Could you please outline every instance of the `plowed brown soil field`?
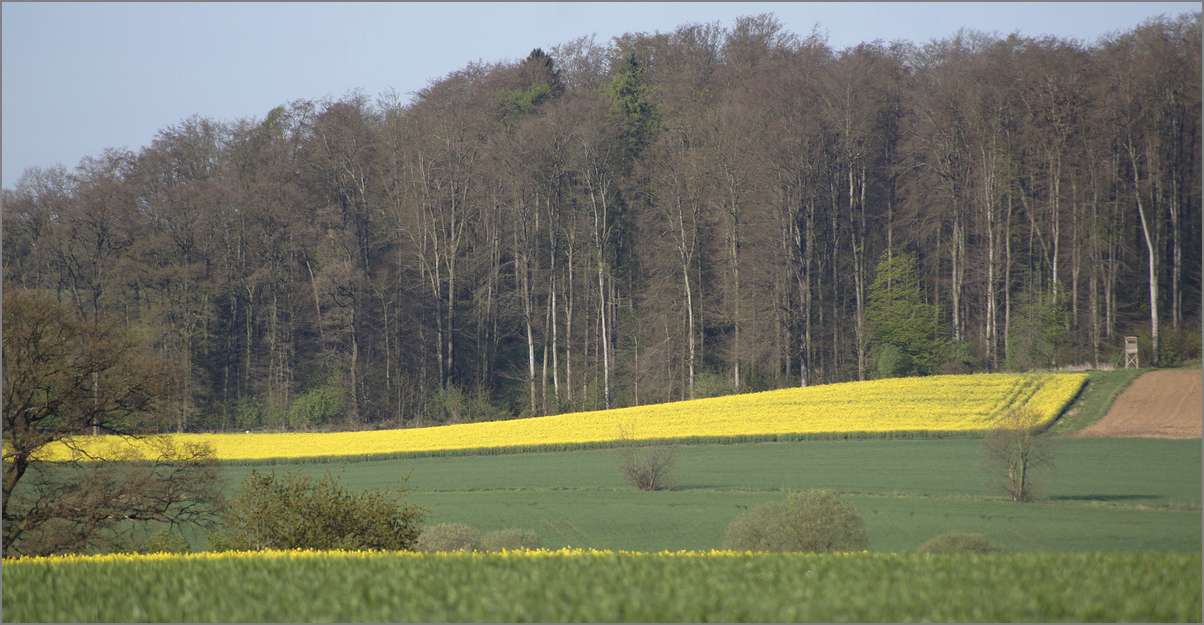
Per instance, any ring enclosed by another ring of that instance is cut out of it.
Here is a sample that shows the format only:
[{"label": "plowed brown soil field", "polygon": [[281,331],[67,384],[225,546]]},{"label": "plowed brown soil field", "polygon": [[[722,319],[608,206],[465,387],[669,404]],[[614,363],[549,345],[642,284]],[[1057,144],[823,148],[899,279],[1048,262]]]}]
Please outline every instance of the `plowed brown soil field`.
[{"label": "plowed brown soil field", "polygon": [[1202,427],[1202,394],[1201,373],[1199,369],[1152,371],[1139,377],[1121,393],[1105,416],[1096,423],[1079,432],[1077,436],[1096,437],[1193,438],[1201,437]]}]

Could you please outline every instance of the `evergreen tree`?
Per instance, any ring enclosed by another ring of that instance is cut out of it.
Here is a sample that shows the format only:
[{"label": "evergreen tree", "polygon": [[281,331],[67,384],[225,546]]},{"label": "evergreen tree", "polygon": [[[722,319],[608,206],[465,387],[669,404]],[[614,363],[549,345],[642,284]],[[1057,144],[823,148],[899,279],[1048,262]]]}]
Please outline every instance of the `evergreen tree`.
[{"label": "evergreen tree", "polygon": [[905,252],[892,255],[884,255],[878,266],[868,297],[867,319],[874,351],[882,378],[913,373],[929,373],[935,369],[939,359],[940,345],[935,305],[923,303],[914,256]]}]

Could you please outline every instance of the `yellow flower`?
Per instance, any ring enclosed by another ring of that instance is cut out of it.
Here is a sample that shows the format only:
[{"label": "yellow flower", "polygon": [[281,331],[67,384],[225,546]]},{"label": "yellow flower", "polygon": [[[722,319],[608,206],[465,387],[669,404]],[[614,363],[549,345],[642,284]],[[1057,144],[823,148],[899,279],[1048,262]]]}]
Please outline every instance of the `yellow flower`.
[{"label": "yellow flower", "polygon": [[[881,434],[896,432],[958,432],[987,430],[1009,409],[1023,407],[1033,409],[1043,423],[1055,418],[1079,391],[1086,379],[1086,373],[1064,374],[978,374],[901,378],[784,389],[705,399],[532,418],[379,431],[312,433],[195,434],[169,435],[178,443],[209,443],[220,460],[260,460],[358,456],[543,447],[551,448],[612,443],[621,439],[654,440],[778,437],[852,433]],[[118,449],[121,441],[102,436],[81,437],[74,442],[93,452]],[[71,454],[67,446],[59,445],[46,450],[46,457],[65,460]]]}]

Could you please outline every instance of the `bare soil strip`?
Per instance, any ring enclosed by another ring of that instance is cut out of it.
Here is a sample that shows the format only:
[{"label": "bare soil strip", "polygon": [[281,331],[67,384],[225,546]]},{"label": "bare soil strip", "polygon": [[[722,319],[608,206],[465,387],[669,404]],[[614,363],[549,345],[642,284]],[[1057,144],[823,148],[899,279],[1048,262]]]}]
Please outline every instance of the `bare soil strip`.
[{"label": "bare soil strip", "polygon": [[1101,437],[1186,438],[1200,438],[1202,430],[1202,394],[1201,371],[1197,369],[1152,371],[1134,380],[1115,401],[1106,415],[1096,423],[1077,433],[1076,436]]}]

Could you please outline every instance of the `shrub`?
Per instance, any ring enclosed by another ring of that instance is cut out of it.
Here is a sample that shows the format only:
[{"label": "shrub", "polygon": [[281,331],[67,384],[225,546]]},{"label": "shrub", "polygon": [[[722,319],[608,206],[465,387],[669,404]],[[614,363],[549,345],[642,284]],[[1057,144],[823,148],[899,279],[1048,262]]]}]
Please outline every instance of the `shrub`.
[{"label": "shrub", "polygon": [[265,423],[265,412],[262,403],[250,396],[244,396],[238,400],[234,407],[234,425],[236,429],[243,430],[260,429]]},{"label": "shrub", "polygon": [[[1194,364],[1198,366],[1201,352],[1201,333],[1199,328],[1187,324],[1178,329],[1168,326],[1161,328],[1160,333],[1160,351],[1157,365],[1170,367]],[[1151,349],[1148,327],[1144,331],[1146,353]]]},{"label": "shrub", "polygon": [[530,530],[509,528],[497,530],[485,534],[481,539],[480,544],[483,549],[489,551],[524,549],[535,549],[541,547],[541,542],[535,532]]},{"label": "shrub", "polygon": [[216,536],[215,547],[231,549],[373,549],[404,550],[413,549],[418,536],[422,510],[401,504],[393,497],[381,491],[368,491],[357,494],[348,493],[329,473],[319,481],[303,476],[253,472],[243,483],[240,493],[231,501],[226,513],[225,531]]},{"label": "shrub", "polygon": [[328,383],[312,388],[295,399],[289,407],[287,418],[289,427],[295,429],[302,429],[335,421],[344,415],[346,406],[344,389],[336,378],[332,378]]},{"label": "shrub", "polygon": [[910,356],[892,344],[884,344],[878,349],[877,364],[879,378],[888,378],[906,375],[912,370],[912,364]]},{"label": "shrub", "polygon": [[731,376],[709,371],[700,371],[696,373],[694,380],[694,398],[707,398],[728,395],[737,392],[733,386],[733,381]]},{"label": "shrub", "polygon": [[960,553],[964,552],[975,553],[989,553],[999,551],[984,535],[978,533],[960,532],[948,532],[929,539],[917,548],[917,553]]},{"label": "shrub", "polygon": [[949,340],[941,350],[941,361],[937,371],[943,374],[962,374],[971,373],[982,368],[983,360],[976,352],[974,346],[968,341],[957,341]]},{"label": "shrub", "polygon": [[476,529],[463,523],[444,523],[429,526],[423,529],[417,540],[416,548],[421,551],[431,552],[438,551],[477,551],[481,549],[481,539],[480,532]]},{"label": "shrub", "polygon": [[854,551],[868,548],[869,540],[862,518],[852,506],[844,502],[834,493],[821,489],[790,494],[784,502],[773,502],[759,506],[738,517],[728,526],[725,538],[725,546],[730,549],[760,551],[802,551],[809,552]]},{"label": "shrub", "polygon": [[622,449],[622,470],[625,480],[630,484],[641,490],[650,491],[662,490],[670,487],[670,476],[675,460],[675,452],[673,448],[664,446],[646,447],[627,446]]},{"label": "shrub", "polygon": [[1067,343],[1068,312],[1065,303],[1038,290],[1030,289],[1019,294],[1009,330],[1006,368],[1016,371],[1022,371],[1057,367],[1058,356]]},{"label": "shrub", "polygon": [[162,530],[149,536],[137,551],[149,553],[157,553],[161,552],[172,553],[182,553],[190,551],[190,544],[178,531]]}]

